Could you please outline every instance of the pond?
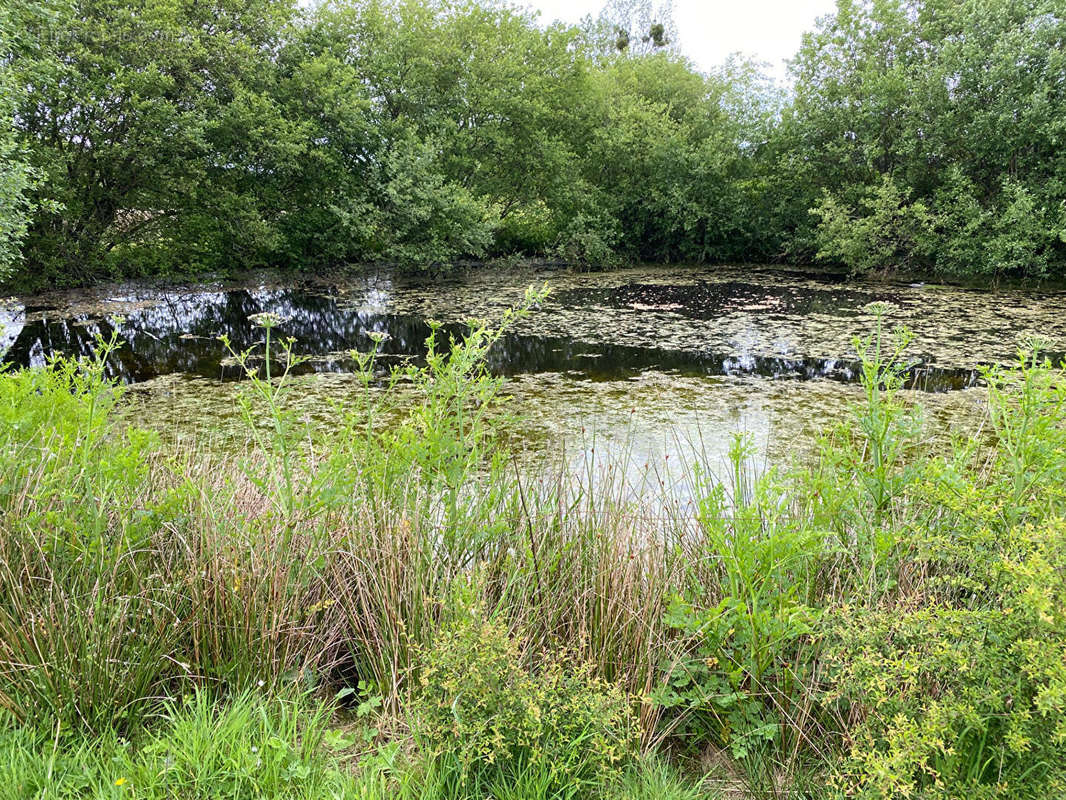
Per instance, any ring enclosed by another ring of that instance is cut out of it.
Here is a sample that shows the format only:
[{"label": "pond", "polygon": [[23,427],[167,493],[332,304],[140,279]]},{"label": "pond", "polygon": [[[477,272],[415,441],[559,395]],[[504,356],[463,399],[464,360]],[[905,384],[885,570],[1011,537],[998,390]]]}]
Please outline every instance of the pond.
[{"label": "pond", "polygon": [[596,273],[530,267],[510,269],[479,268],[430,279],[375,272],[354,277],[293,280],[271,275],[169,288],[133,283],[24,299],[0,309],[0,346],[9,364],[42,365],[51,353],[87,354],[98,336],[116,332],[124,343],[108,362],[111,376],[135,387],[131,415],[175,438],[224,436],[234,412],[232,392],[241,372],[217,338],[224,333],[239,351],[257,344],[263,333],[248,317],[270,311],[285,319],[279,328],[308,359],[301,367],[295,397],[308,417],[327,425],[335,403],[354,390],[349,351],[369,349],[373,332],[389,334],[381,348],[387,360],[418,359],[433,319],[441,322],[446,333],[459,334],[469,318],[495,319],[533,284],[551,286],[551,296],[493,349],[491,369],[510,378],[507,388],[520,419],[519,441],[530,450],[565,439],[582,458],[594,452],[654,466],[700,459],[720,463],[735,433],[749,434],[763,463],[777,463],[802,451],[859,396],[855,337],[868,333],[874,321],[869,303],[888,303],[887,323],[912,330],[910,393],[927,411],[932,436],[976,425],[981,415],[980,365],[1013,361],[1019,343],[1038,335],[1054,353],[1066,342],[1066,293],[1058,291],[980,290],[917,284],[846,281],[834,276],[757,267],[713,268],[648,267]]}]

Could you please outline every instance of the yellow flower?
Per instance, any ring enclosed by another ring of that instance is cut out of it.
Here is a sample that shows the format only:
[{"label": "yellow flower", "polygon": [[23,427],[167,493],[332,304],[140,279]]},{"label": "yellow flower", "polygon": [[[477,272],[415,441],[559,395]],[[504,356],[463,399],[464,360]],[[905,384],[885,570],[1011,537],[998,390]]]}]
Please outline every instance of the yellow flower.
[{"label": "yellow flower", "polygon": [[119,777],[115,782],[115,786],[121,786],[127,783],[127,778],[123,777]]}]

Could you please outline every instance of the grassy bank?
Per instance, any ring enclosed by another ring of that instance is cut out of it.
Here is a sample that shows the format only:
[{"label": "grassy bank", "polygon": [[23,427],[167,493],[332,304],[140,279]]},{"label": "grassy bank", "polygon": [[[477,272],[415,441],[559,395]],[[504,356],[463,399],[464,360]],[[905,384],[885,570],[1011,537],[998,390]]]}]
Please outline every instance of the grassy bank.
[{"label": "grassy bank", "polygon": [[[787,469],[755,474],[738,437],[728,475],[691,464],[689,482],[699,501],[696,516],[671,515],[657,497],[634,498],[608,476],[519,469],[501,434],[499,382],[483,370],[485,353],[521,308],[493,327],[479,324],[450,348],[431,339],[427,364],[382,376],[372,353],[360,355],[362,387],[337,408],[333,431],[310,430],[290,408],[287,376],[250,370],[242,403],[252,444],[242,456],[174,452],[121,420],[121,391],[104,380],[99,360],[0,375],[0,725],[0,793],[13,797],[365,797],[520,798],[780,796],[829,797],[1048,797],[1066,792],[1066,412],[1063,373],[1023,348],[1015,368],[989,371],[988,437],[931,448],[918,410],[900,392],[907,336],[876,329],[859,342],[866,400],[826,434],[815,457]],[[284,322],[261,316],[266,345],[285,363]],[[370,390],[381,381],[410,385],[401,393]]]}]

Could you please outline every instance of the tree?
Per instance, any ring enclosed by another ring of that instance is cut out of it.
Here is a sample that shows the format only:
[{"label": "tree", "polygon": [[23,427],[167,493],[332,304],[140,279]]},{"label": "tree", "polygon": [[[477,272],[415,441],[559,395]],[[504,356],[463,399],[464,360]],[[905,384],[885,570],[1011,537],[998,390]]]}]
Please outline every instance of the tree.
[{"label": "tree", "polygon": [[55,63],[48,46],[51,37],[33,38],[26,32],[36,26],[47,26],[55,12],[48,3],[35,0],[13,0],[0,9],[0,282],[6,279],[22,260],[21,246],[34,210],[34,204],[30,197],[36,175],[18,138],[15,123],[16,108],[25,94],[26,78],[37,84],[49,79]]},{"label": "tree", "polygon": [[[410,199],[415,205],[427,201],[426,191],[431,184],[439,191],[434,204],[459,203],[447,212],[472,221],[470,235],[434,240],[456,244],[440,250],[429,262],[485,253],[484,228],[490,231],[498,249],[543,250],[553,239],[561,222],[569,218],[575,199],[577,164],[592,124],[587,111],[586,60],[574,45],[577,32],[559,26],[541,30],[530,15],[495,3],[397,0],[357,0],[323,7],[317,22],[341,59],[354,70],[367,90],[382,139],[381,163],[390,169],[389,215],[398,213],[403,198],[396,195],[395,169],[405,163],[428,179]],[[383,245],[388,252],[413,252],[398,242]],[[435,155],[413,145],[414,141],[431,144]],[[397,230],[390,222],[384,229],[393,236]],[[425,170],[440,171],[431,180]],[[474,216],[471,203],[481,208]]]},{"label": "tree", "polygon": [[[951,274],[1015,272],[1038,275],[1066,260],[1062,237],[1066,174],[1066,151],[1062,146],[1066,120],[1066,14],[1055,0],[978,0],[969,4],[945,0],[839,0],[837,13],[822,20],[817,30],[807,36],[792,68],[796,81],[795,101],[783,124],[782,176],[792,176],[789,189],[815,207],[821,193],[828,192],[831,204],[822,203],[815,219],[823,229],[821,252],[856,269],[872,262],[845,257],[842,250],[825,249],[825,233],[839,240],[839,222],[847,216],[858,223],[884,204],[867,200],[889,183],[925,208],[937,233],[930,246],[899,253],[894,265]],[[812,243],[816,237],[799,230],[797,241]],[[981,245],[975,249],[959,238],[960,231]]]},{"label": "tree", "polygon": [[592,50],[602,55],[621,53],[639,57],[663,50],[677,51],[678,32],[673,19],[673,0],[666,0],[656,3],[651,0],[609,0],[597,17],[586,17],[582,26]]},{"label": "tree", "polygon": [[[248,265],[260,262],[275,242],[276,226],[257,195],[265,176],[272,176],[301,158],[301,121],[285,119],[270,92],[275,76],[271,60],[294,13],[286,0],[214,0],[201,4],[170,0],[76,0],[59,21],[64,34],[56,43],[57,75],[40,83],[17,71],[16,79],[29,88],[16,117],[19,137],[41,179],[33,198],[42,205],[30,228],[27,244],[36,276],[57,283],[86,280],[95,274],[121,269],[154,269],[181,261],[195,268],[212,268],[236,259]],[[32,22],[26,36],[43,41],[50,32],[41,23]]]},{"label": "tree", "polygon": [[608,211],[620,233],[616,245],[623,255],[644,260],[706,262],[734,258],[743,248],[755,247],[762,234],[754,227],[759,216],[752,216],[754,165],[777,108],[773,91],[755,99],[759,84],[766,84],[756,65],[733,61],[711,76],[698,73],[686,62],[664,52],[638,58],[617,59],[604,68],[598,78],[603,118],[592,137],[585,163],[585,181],[597,187],[598,206]]}]

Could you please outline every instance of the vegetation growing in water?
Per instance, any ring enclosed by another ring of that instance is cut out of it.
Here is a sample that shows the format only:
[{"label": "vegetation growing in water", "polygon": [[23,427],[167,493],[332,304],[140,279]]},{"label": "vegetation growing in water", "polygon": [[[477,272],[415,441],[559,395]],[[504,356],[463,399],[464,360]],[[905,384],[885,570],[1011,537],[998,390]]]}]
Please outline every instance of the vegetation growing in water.
[{"label": "vegetation growing in water", "polygon": [[706,75],[679,56],[668,4],[616,0],[582,27],[546,26],[525,10],[489,0],[343,0],[303,10],[289,0],[213,0],[207,4],[159,0],[13,0],[0,15],[0,67],[6,123],[0,131],[0,270],[23,288],[80,283],[113,275],[156,274],[274,265],[305,271],[347,261],[387,261],[425,270],[459,259],[518,254],[608,265],[630,260],[704,262],[822,259],[861,272],[899,269],[986,280],[1001,274],[1062,276],[1066,249],[1066,158],[1062,145],[1066,20],[1057,0],[845,0],[807,36],[792,65],[793,90],[776,89],[755,65],[734,58]]},{"label": "vegetation growing in water", "polygon": [[[110,797],[121,790],[151,796],[569,797],[711,796],[724,781],[762,797],[792,789],[813,797],[1046,797],[1063,792],[1066,537],[1063,530],[1066,397],[1062,372],[1023,349],[1015,367],[988,372],[991,438],[932,452],[899,392],[900,353],[879,325],[861,345],[866,396],[807,463],[754,475],[738,439],[729,475],[714,481],[705,465],[691,465],[700,512],[670,517],[577,472],[539,476],[517,468],[485,407],[499,401],[498,383],[484,372],[485,347],[500,331],[481,326],[423,369],[406,371],[417,399],[405,409],[388,408],[388,392],[355,396],[333,431],[310,431],[286,408],[286,374],[269,381],[251,369],[245,408],[269,422],[241,457],[167,451],[147,434],[115,424],[120,391],[102,378],[98,361],[65,362],[0,376],[2,544],[0,548],[0,740],[5,790],[20,796]],[[372,381],[373,352],[359,357]],[[284,322],[260,320],[280,337]]]}]

